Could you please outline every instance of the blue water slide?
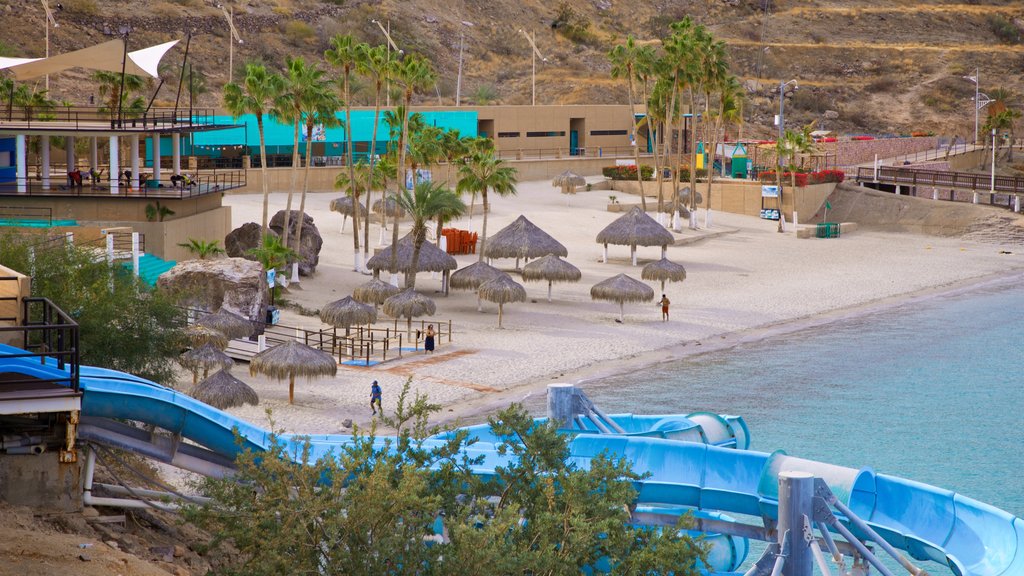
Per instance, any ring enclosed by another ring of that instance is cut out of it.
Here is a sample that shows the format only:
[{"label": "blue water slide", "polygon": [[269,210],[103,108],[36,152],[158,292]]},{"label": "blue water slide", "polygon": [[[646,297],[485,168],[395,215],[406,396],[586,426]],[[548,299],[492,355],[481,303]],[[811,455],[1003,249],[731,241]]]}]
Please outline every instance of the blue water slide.
[{"label": "blue water slide", "polygon": [[[790,456],[782,452],[767,453],[647,436],[579,433],[569,443],[572,460],[583,466],[600,454],[630,459],[636,471],[650,475],[637,483],[639,506],[687,507],[705,511],[744,514],[777,518],[779,472],[804,471],[824,479],[838,498],[890,543],[917,559],[934,561],[949,567],[956,576],[1015,576],[1024,574],[1024,521],[999,509],[946,490],[872,471],[831,465]],[[239,449],[233,430],[237,429],[244,446],[260,451],[269,445],[269,432],[168,388],[119,372],[82,366],[83,416],[136,420],[170,430],[224,457],[233,458]],[[18,349],[0,346],[0,372],[14,372],[42,378],[63,377],[52,361],[42,366],[37,360],[3,357],[5,348],[16,354]],[[470,428],[481,440],[466,450],[485,459],[474,471],[482,475],[493,475],[495,468],[509,461],[495,452],[482,427]],[[315,457],[336,451],[352,440],[346,435],[318,435],[310,438]],[[744,425],[733,424],[733,446],[745,447],[749,436]],[[699,421],[702,429],[715,426],[716,418],[665,417],[679,419],[676,429],[688,429],[682,420]],[[727,439],[722,427],[703,434],[709,439]],[[627,431],[639,432],[644,418],[629,415],[633,420]],[[299,437],[284,437],[297,451]],[[735,566],[715,567],[721,570],[736,570]],[[655,423],[663,417],[645,417]]]}]

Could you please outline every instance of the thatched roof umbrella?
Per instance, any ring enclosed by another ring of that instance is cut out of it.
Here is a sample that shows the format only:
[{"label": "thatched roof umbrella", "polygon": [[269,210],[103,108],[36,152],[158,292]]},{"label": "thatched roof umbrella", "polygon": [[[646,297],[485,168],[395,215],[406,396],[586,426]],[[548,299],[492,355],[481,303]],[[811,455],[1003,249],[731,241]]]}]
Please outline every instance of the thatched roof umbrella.
[{"label": "thatched roof umbrella", "polygon": [[245,404],[257,405],[259,401],[258,396],[254,389],[234,376],[226,369],[222,369],[210,376],[194,387],[191,393],[192,397],[205,403],[220,409],[224,409]]},{"label": "thatched roof umbrella", "polygon": [[201,326],[220,332],[230,339],[239,338],[248,338],[254,333],[254,326],[251,321],[236,314],[230,312],[222,308],[216,312],[211,314],[207,314],[199,318],[195,324]]},{"label": "thatched roof umbrella", "polygon": [[204,379],[208,374],[211,368],[217,368],[219,369],[228,368],[233,365],[234,361],[220,349],[213,344],[208,342],[192,349],[180,355],[178,362],[184,367],[193,373],[193,386],[198,380],[198,374],[201,369],[204,373]]},{"label": "thatched roof umbrella", "polygon": [[[393,274],[400,272],[407,272],[412,262],[414,248],[413,237],[409,233],[398,242],[398,255],[396,263],[397,269],[391,270],[391,246],[386,247],[367,261],[366,266],[377,274],[383,269]],[[424,242],[421,247],[416,272],[443,272],[442,286],[446,291],[449,272],[458,268],[458,263],[453,257],[430,242]]]},{"label": "thatched roof umbrella", "polygon": [[406,215],[404,210],[398,205],[394,199],[389,197],[385,199],[379,199],[372,204],[372,211],[377,214],[381,214],[383,210],[383,215],[387,217],[394,217],[397,210],[399,218],[403,217]]},{"label": "thatched roof umbrella", "polygon": [[662,246],[662,257],[664,257],[668,246],[674,242],[673,235],[639,208],[634,206],[631,210],[611,223],[598,234],[596,239],[598,243],[604,244],[604,262],[607,262],[607,252],[608,244],[627,245],[631,248],[632,265],[636,266],[636,246]]},{"label": "thatched roof umbrella", "polygon": [[524,281],[541,281],[546,280],[548,284],[548,301],[551,302],[551,287],[553,282],[575,282],[581,280],[581,271],[570,263],[560,259],[557,255],[550,254],[523,266],[522,276]]},{"label": "thatched roof umbrella", "polygon": [[516,266],[518,270],[520,258],[539,258],[548,254],[554,254],[565,257],[568,253],[566,247],[521,215],[516,220],[487,239],[484,256],[488,258],[516,258]]},{"label": "thatched roof umbrella", "polygon": [[686,272],[684,267],[665,258],[658,260],[645,265],[641,272],[641,279],[646,280],[661,281],[661,290],[664,291],[666,281],[675,282],[680,282],[686,279]]},{"label": "thatched roof umbrella", "polygon": [[376,308],[357,301],[349,296],[330,303],[321,308],[319,316],[322,321],[333,326],[345,328],[345,335],[348,336],[352,325],[359,324],[369,324],[377,321],[377,313]]},{"label": "thatched roof umbrella", "polygon": [[498,323],[498,327],[502,328],[503,304],[511,302],[524,302],[526,299],[526,292],[524,287],[516,282],[507,274],[503,274],[482,284],[479,289],[479,294],[482,298],[499,305]]},{"label": "thatched roof umbrella", "polygon": [[624,321],[624,302],[648,302],[654,299],[654,292],[652,288],[641,282],[625,274],[620,274],[594,285],[591,289],[591,296],[593,300],[605,300],[620,303],[620,321]]},{"label": "thatched roof umbrella", "polygon": [[[451,276],[449,284],[452,288],[459,290],[478,290],[481,284],[486,282],[506,273],[482,261],[477,261],[454,272]],[[482,311],[481,299],[478,291],[478,311]]]},{"label": "thatched roof umbrella", "polygon": [[398,287],[383,281],[378,278],[373,278],[370,281],[355,288],[352,296],[354,300],[367,304],[373,303],[375,310],[378,305],[383,304],[386,299],[397,294],[401,291]]},{"label": "thatched roof umbrella", "polygon": [[331,211],[339,212],[343,215],[343,219],[341,228],[341,232],[344,232],[345,223],[348,217],[352,216],[354,208],[358,213],[360,217],[365,217],[366,213],[366,209],[360,204],[356,204],[350,196],[342,196],[331,201],[329,207]]},{"label": "thatched roof umbrella", "polygon": [[295,340],[288,340],[283,343],[265,350],[252,357],[249,368],[251,375],[264,374],[278,380],[289,379],[289,403],[293,403],[294,395],[294,383],[296,376],[311,378],[337,375],[337,364],[335,360],[330,354],[310,347]]},{"label": "thatched roof umbrella", "polygon": [[384,312],[395,319],[395,325],[397,331],[397,319],[403,317],[407,318],[407,331],[411,334],[411,318],[427,315],[432,316],[436,311],[436,305],[431,299],[409,288],[385,300],[383,307]]},{"label": "thatched roof umbrella", "polygon": [[576,187],[585,186],[586,182],[585,178],[571,171],[568,170],[561,173],[554,178],[552,182],[552,186],[557,187],[562,187],[562,194],[575,194]]},{"label": "thatched roof umbrella", "polygon": [[189,325],[182,331],[185,338],[193,347],[197,347],[207,343],[211,344],[217,348],[222,349],[226,348],[229,340],[224,334],[216,330],[197,325]]}]

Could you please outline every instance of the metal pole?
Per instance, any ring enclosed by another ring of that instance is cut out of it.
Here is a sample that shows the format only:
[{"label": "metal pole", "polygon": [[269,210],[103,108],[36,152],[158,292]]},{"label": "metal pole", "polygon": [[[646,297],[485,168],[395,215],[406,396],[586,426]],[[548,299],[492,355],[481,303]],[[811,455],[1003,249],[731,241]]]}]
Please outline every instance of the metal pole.
[{"label": "metal pole", "polygon": [[120,89],[118,93],[118,108],[117,121],[118,127],[121,127],[123,120],[123,103],[125,98],[123,93],[124,89],[125,76],[125,72],[127,56],[128,33],[125,32],[123,40],[123,54],[121,76]]},{"label": "metal pole", "polygon": [[975,100],[974,98],[975,118],[974,133],[975,137],[974,142],[977,146],[979,138],[979,101],[980,79],[980,73],[979,68],[976,68],[974,80],[976,87]]},{"label": "metal pole", "polygon": [[229,79],[229,83],[233,83],[233,51],[234,39],[230,33],[233,26],[233,5],[229,7]]},{"label": "metal pole", "polygon": [[995,188],[995,177],[996,155],[996,130],[994,127],[991,132],[992,136],[992,152],[991,173],[990,194],[994,196]]},{"label": "metal pole", "polygon": [[807,541],[802,537],[806,518],[813,516],[812,503],[814,492],[814,475],[805,472],[785,471],[779,474],[778,534],[782,545],[782,535],[789,533],[789,553],[783,571],[784,576],[813,576],[814,558]]},{"label": "metal pole", "polygon": [[573,384],[561,383],[548,384],[547,391],[547,413],[550,420],[558,423],[559,428],[565,428],[570,426],[575,414],[574,405],[575,407],[576,388]]},{"label": "metal pole", "polygon": [[[535,106],[536,104],[536,64],[536,53],[535,50],[532,54],[532,105]],[[535,33],[532,33],[533,39],[533,43],[535,46]]]},{"label": "metal pole", "polygon": [[458,71],[456,91],[455,106],[458,107],[461,105],[461,91],[463,68],[464,38],[464,29],[460,35],[459,59],[458,64]]}]

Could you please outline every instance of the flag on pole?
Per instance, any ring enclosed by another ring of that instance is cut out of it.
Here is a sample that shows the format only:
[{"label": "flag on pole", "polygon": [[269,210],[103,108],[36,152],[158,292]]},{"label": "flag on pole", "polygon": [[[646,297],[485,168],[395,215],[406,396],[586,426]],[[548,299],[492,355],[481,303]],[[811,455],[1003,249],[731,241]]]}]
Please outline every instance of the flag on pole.
[{"label": "flag on pole", "polygon": [[826,210],[831,210],[832,208],[831,204],[827,201],[826,200],[825,206]]}]

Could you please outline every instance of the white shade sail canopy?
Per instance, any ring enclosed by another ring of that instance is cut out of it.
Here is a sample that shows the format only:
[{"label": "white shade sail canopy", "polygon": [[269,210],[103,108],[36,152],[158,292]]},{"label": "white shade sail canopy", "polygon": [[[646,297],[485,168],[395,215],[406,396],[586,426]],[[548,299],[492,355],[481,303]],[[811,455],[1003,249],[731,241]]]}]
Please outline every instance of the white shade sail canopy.
[{"label": "white shade sail canopy", "polygon": [[121,73],[123,67],[125,73],[146,76],[154,78],[158,77],[158,66],[161,59],[179,40],[175,40],[128,53],[125,61],[124,56],[124,42],[120,38],[79,50],[45,58],[35,59],[0,57],[0,70],[9,68],[14,74],[16,79],[22,81],[56,73],[75,67]]}]

